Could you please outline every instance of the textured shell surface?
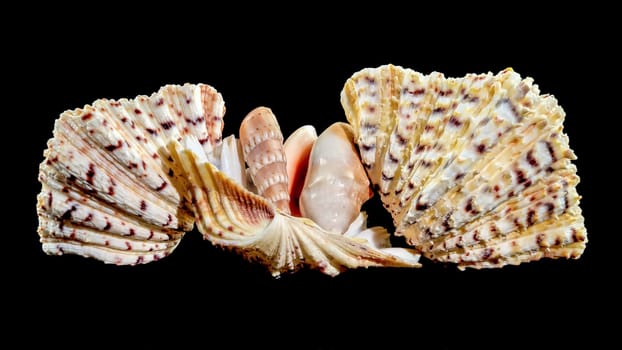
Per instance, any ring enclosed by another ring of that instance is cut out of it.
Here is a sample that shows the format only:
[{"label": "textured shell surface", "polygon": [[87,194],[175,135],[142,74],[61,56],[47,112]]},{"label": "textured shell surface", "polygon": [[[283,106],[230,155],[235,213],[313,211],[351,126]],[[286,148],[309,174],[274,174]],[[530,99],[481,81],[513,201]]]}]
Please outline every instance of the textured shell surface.
[{"label": "textured shell surface", "polygon": [[283,136],[275,116],[269,108],[259,107],[249,113],[241,123],[239,134],[244,156],[249,167],[251,177],[260,195],[266,197],[281,210],[290,214],[289,204],[290,200],[289,195],[288,175],[286,165],[286,157],[283,145]]},{"label": "textured shell surface", "polygon": [[[433,261],[456,264],[457,268],[493,268],[550,258],[579,258],[586,248],[587,236],[576,187],[579,182],[570,143],[563,129],[565,113],[552,95],[541,94],[537,85],[508,68],[496,74],[468,74],[461,78],[447,78],[437,71],[427,75],[391,64],[357,71],[345,83],[340,97],[348,124],[337,122],[318,135],[312,126],[301,127],[285,141],[274,112],[263,106],[250,111],[239,127],[239,140],[233,135],[223,138],[224,99],[214,88],[204,84],[166,85],[153,95],[119,100],[100,99],[82,108],[65,111],[57,120],[38,172],[42,190],[37,197],[38,231],[44,252],[51,255],[76,254],[119,265],[134,265],[158,260],[173,252],[186,232],[196,227],[206,240],[267,267],[274,276],[307,267],[334,276],[347,269],[362,267],[419,267],[420,254]],[[404,236],[410,248],[391,247],[389,231],[383,227],[367,227],[367,214],[360,207],[375,191],[393,220],[396,235]]]},{"label": "textured shell surface", "polygon": [[345,123],[339,122],[333,124],[320,134],[313,147],[310,155],[308,169],[300,197],[300,207],[303,215],[313,220],[326,230],[336,233],[344,233],[359,214],[362,206],[372,195],[370,184],[354,144],[352,127]]},{"label": "textured shell surface", "polygon": [[132,100],[98,100],[84,108],[64,112],[56,122],[53,134],[44,153],[45,159],[40,165],[39,180],[43,186],[38,198],[39,233],[44,251],[49,254],[77,254],[116,264],[138,264],[160,259],[172,252],[185,232],[191,229],[194,221],[192,213],[185,205],[173,179],[180,173],[166,148],[169,141],[180,139],[185,135],[193,135],[200,141],[205,152],[209,152],[221,143],[222,118],[225,112],[223,98],[211,86],[186,84],[182,86],[167,85],[151,96],[139,96]]},{"label": "textured shell surface", "polygon": [[563,130],[564,112],[553,96],[541,93],[531,78],[523,79],[509,68],[497,74],[469,74],[462,78],[447,78],[436,72],[427,75],[397,66],[386,65],[376,68],[366,68],[354,74],[345,84],[341,94],[341,101],[348,120],[354,128],[362,162],[385,207],[391,212],[398,235],[406,236],[408,242],[432,260],[457,263],[459,267],[495,267],[537,260],[543,257],[556,258],[577,258],[584,252],[587,236],[575,187],[579,180],[572,162],[575,158]]}]

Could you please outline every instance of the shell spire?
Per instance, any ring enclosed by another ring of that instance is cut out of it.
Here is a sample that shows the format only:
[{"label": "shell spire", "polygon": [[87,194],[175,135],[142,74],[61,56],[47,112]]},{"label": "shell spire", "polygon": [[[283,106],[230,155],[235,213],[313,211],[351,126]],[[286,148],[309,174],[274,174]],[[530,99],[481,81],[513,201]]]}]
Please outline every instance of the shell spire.
[{"label": "shell spire", "polygon": [[275,116],[269,108],[259,107],[252,111],[245,117],[240,126],[240,139],[244,156],[249,167],[251,177],[260,195],[266,198],[276,205],[283,212],[289,214],[290,210],[289,204],[290,200],[288,186],[289,186],[285,152],[283,146],[283,136]]}]

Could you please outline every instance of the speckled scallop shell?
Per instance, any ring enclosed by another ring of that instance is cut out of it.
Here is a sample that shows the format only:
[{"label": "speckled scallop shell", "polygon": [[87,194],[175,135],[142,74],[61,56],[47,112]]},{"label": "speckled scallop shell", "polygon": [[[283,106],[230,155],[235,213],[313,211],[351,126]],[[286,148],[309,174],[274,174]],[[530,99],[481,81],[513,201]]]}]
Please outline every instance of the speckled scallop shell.
[{"label": "speckled scallop shell", "polygon": [[540,93],[531,78],[523,79],[509,68],[497,74],[469,74],[462,78],[447,78],[436,72],[426,75],[397,66],[387,65],[373,69],[368,68],[355,73],[346,83],[340,97],[348,120],[355,130],[362,161],[371,180],[393,218],[397,235],[402,235],[429,259],[457,263],[459,267],[494,267],[536,260],[543,258],[577,258],[584,252],[587,236],[575,187],[579,180],[575,167],[571,162],[575,157],[569,146],[562,124],[565,114],[553,96]]},{"label": "speckled scallop shell", "polygon": [[225,110],[221,95],[209,85],[167,85],[151,96],[139,96],[132,100],[98,100],[84,108],[64,112],[55,124],[54,137],[48,141],[48,148],[44,153],[45,159],[40,166],[39,179],[43,188],[38,197],[39,232],[44,251],[49,254],[77,254],[116,264],[138,264],[160,259],[172,252],[185,232],[193,228],[194,218],[175,185],[184,180],[172,181],[181,172],[173,163],[166,146],[172,140],[179,140],[186,135],[192,135],[199,140],[204,151],[209,153],[221,143],[222,120]]}]

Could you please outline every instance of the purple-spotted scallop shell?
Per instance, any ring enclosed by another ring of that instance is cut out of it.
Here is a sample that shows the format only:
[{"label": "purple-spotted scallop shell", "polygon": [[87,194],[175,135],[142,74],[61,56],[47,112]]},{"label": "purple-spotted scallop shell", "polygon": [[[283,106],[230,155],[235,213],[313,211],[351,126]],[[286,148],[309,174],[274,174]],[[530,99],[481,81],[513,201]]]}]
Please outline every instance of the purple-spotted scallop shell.
[{"label": "purple-spotted scallop shell", "polygon": [[193,228],[194,216],[176,187],[184,180],[173,181],[181,172],[175,165],[166,147],[171,140],[181,140],[183,136],[192,135],[198,139],[204,151],[209,153],[221,143],[222,120],[225,110],[221,95],[209,85],[182,85],[167,85],[150,96],[139,96],[132,100],[99,100],[83,108],[64,112],[56,122],[53,134],[44,153],[45,159],[40,165],[39,180],[42,184],[42,190],[38,197],[39,233],[44,252],[51,254],[77,254],[116,264],[138,264],[160,259],[174,250],[184,233]]},{"label": "purple-spotted scallop shell", "polygon": [[531,78],[523,79],[509,68],[497,74],[469,74],[462,78],[447,78],[436,72],[426,75],[397,66],[386,65],[374,69],[366,68],[356,73],[346,82],[341,95],[341,101],[348,120],[354,128],[362,162],[384,205],[392,214],[397,235],[405,236],[408,242],[432,260],[456,263],[460,268],[469,267],[480,268],[501,266],[548,258],[579,258],[584,251],[587,237],[575,187],[579,180],[572,162],[575,158],[563,129],[564,112],[552,95],[541,94]]}]

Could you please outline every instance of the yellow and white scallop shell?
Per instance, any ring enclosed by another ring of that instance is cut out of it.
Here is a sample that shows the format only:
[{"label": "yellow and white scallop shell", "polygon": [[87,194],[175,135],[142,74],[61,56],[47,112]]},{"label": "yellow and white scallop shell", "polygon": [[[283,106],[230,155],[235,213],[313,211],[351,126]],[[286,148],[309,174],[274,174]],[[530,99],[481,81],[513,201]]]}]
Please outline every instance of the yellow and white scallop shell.
[{"label": "yellow and white scallop shell", "polygon": [[541,93],[531,78],[523,79],[509,68],[497,74],[469,74],[462,78],[447,78],[436,72],[427,75],[397,66],[386,65],[376,68],[366,68],[356,73],[346,82],[341,94],[341,101],[348,120],[354,129],[363,164],[383,203],[392,215],[397,235],[401,235],[427,258],[473,268],[496,267],[547,258],[579,258],[584,251],[587,237],[576,188],[579,179],[572,161],[576,158],[563,131],[564,112],[553,96]]}]

